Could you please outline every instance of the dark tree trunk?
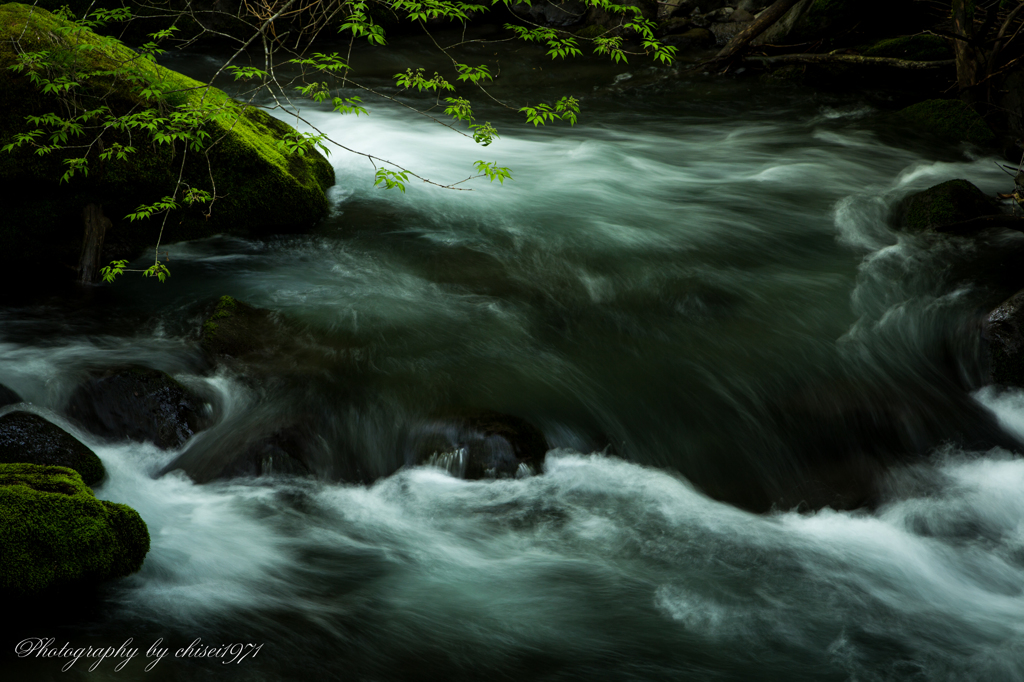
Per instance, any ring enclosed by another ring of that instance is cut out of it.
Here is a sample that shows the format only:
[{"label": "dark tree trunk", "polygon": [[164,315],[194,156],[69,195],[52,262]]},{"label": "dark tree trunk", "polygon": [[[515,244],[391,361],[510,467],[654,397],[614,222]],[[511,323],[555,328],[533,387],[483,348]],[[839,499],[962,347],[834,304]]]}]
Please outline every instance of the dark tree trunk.
[{"label": "dark tree trunk", "polygon": [[975,0],[952,0],[952,15],[955,33],[963,38],[954,39],[955,58],[957,70],[957,80],[962,99],[972,103],[977,98],[973,87],[978,84],[982,58],[978,49],[969,43],[975,39]]},{"label": "dark tree trunk", "polygon": [[88,204],[83,210],[84,233],[79,265],[79,282],[83,284],[96,283],[99,279],[102,250],[106,232],[113,224],[103,213],[101,205],[93,204]]}]

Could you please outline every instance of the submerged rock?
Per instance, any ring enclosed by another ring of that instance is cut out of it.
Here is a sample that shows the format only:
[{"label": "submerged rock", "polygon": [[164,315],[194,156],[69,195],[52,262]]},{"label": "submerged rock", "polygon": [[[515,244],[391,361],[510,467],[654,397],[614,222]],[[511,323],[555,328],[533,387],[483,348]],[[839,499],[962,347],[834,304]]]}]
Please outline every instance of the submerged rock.
[{"label": "submerged rock", "polygon": [[994,143],[996,139],[995,135],[978,113],[967,103],[956,100],[940,100],[935,99],[917,103],[897,112],[897,118],[913,126],[920,131],[932,134],[951,142],[965,141],[981,145],[989,145]]},{"label": "submerged rock", "polygon": [[251,424],[250,428],[230,433],[221,433],[201,446],[189,448],[164,467],[159,475],[180,470],[196,483],[200,483],[242,477],[256,477],[272,475],[303,476],[317,475],[316,461],[323,456],[324,442],[306,425],[294,424],[285,426]]},{"label": "submerged rock", "polygon": [[0,407],[21,402],[22,402],[22,398],[14,391],[5,386],[0,383]]},{"label": "submerged rock", "polygon": [[782,475],[773,481],[770,475],[765,479],[774,490],[776,504],[785,510],[799,503],[815,509],[828,506],[837,509],[854,509],[878,502],[879,484],[891,467],[923,459],[944,443],[955,443],[964,449],[985,451],[998,446],[1013,452],[1022,451],[1022,444],[1003,430],[994,415],[952,382],[933,378],[936,389],[928,400],[902,386],[854,379],[811,384],[788,396],[776,406],[774,417],[782,441],[796,456],[800,470],[798,475]]},{"label": "submerged rock", "polygon": [[[80,28],[69,34],[72,24],[40,8],[12,3],[0,6],[0,141],[5,143],[30,128],[24,117],[65,113],[57,97],[42,94],[27,72],[12,71],[22,53],[43,53],[62,63],[76,64],[77,96],[87,110],[108,105],[112,116],[144,111],[155,104],[140,95],[146,84],[165,93],[159,104],[164,117],[198,107],[218,112],[204,126],[210,139],[209,160],[201,152],[189,151],[181,180],[186,186],[212,192],[211,172],[217,197],[212,209],[199,204],[175,210],[163,241],[193,239],[220,233],[264,234],[307,228],[326,216],[329,208],[325,192],[334,182],[334,170],[320,153],[310,149],[299,155],[278,144],[296,133],[289,125],[254,107],[242,107],[222,92],[144,59],[117,41]],[[80,150],[39,155],[28,145],[0,155],[0,200],[6,213],[0,225],[0,263],[33,263],[36,269],[63,273],[77,264],[82,251],[85,209],[90,206],[110,222],[100,263],[116,258],[132,258],[157,241],[160,220],[128,221],[127,215],[173,192],[183,156],[182,145],[156,144],[139,130],[131,138],[110,128],[97,149],[115,149],[116,143],[137,149],[122,159],[92,160],[88,175],[80,173],[64,183],[65,159],[79,156]],[[68,144],[88,144],[93,140],[72,136]],[[119,73],[120,80],[88,73]]]},{"label": "submerged rock", "polygon": [[945,182],[906,197],[897,207],[895,213],[895,221],[901,228],[915,232],[937,229],[983,216],[999,213],[999,204],[967,180],[957,179]]},{"label": "submerged rock", "polygon": [[416,425],[407,437],[405,449],[407,465],[428,464],[440,467],[461,478],[471,479],[512,477],[541,472],[547,449],[547,442],[542,432],[525,420],[514,416],[490,411],[476,411],[428,420]]},{"label": "submerged rock", "polygon": [[1024,387],[1024,289],[1000,305],[988,315],[984,323],[983,338],[987,341],[991,381],[998,384]]},{"label": "submerged rock", "polygon": [[65,467],[76,471],[87,485],[94,485],[103,479],[105,472],[102,462],[94,452],[58,426],[33,413],[18,411],[9,413],[0,417],[0,463],[28,463],[40,465]]},{"label": "submerged rock", "polygon": [[84,587],[106,580],[127,576],[141,568],[150,545],[147,526],[136,511],[126,505],[98,500],[76,472],[68,468],[27,464],[0,464],[0,562],[0,594],[7,598],[26,597],[54,589]]},{"label": "submerged rock", "polygon": [[131,440],[151,442],[163,449],[178,448],[205,426],[203,416],[204,400],[163,372],[147,368],[131,368],[115,371],[90,379],[74,391],[65,410],[66,414],[79,422],[89,431],[103,437],[115,440]]}]

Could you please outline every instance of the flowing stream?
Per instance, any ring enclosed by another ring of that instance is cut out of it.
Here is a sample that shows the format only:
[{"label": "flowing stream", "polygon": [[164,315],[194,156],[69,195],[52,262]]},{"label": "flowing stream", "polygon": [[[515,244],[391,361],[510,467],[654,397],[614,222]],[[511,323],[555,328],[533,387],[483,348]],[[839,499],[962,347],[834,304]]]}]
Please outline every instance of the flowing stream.
[{"label": "flowing stream", "polygon": [[[990,194],[1013,186],[991,159],[901,131],[865,100],[700,77],[630,89],[649,76],[642,68],[586,63],[568,76],[528,53],[507,59],[495,89],[548,100],[571,89],[583,98],[582,119],[575,128],[526,128],[513,115],[481,107],[503,136],[486,150],[397,105],[371,103],[370,117],[339,117],[311,104],[306,119],[339,141],[447,183],[467,177],[478,158],[512,167],[514,180],[501,186],[476,179],[459,193],[410,180],[407,193],[374,189],[371,165],[337,150],[331,216],[311,234],[255,241],[225,236],[170,246],[172,278],[164,285],[127,277],[85,301],[34,301],[0,308],[0,380],[96,451],[109,470],[97,496],[134,506],[148,523],[153,545],[141,572],[106,589],[90,610],[46,615],[27,632],[8,614],[9,647],[24,637],[49,637],[78,646],[118,646],[130,637],[141,652],[118,672],[115,658],[98,664],[29,658],[5,661],[12,680],[1024,680],[1024,402],[1024,392],[985,387],[979,319],[1013,290],[996,266],[1004,253],[1024,249],[1022,235],[992,235],[976,241],[900,234],[889,226],[889,213],[903,196],[948,179],[966,177]],[[65,399],[88,372],[129,362],[164,369],[208,398],[214,423],[177,452],[97,439],[60,416]],[[467,407],[524,417],[543,431],[550,448],[541,476],[464,482],[432,467],[404,465],[403,437],[419,418]],[[240,478],[197,484],[180,471],[157,475],[180,455],[214,456],[224,443],[278,418],[312,424],[329,456],[326,476]],[[243,367],[211,367],[194,342],[205,305],[224,293],[274,311],[320,343],[307,357],[274,359],[251,377]],[[204,645],[263,644],[247,659],[174,657],[198,637]],[[366,77],[376,85],[421,53],[411,48]],[[191,56],[169,65],[201,75],[216,65],[213,57]],[[161,638],[171,654],[147,670],[147,647]]]}]

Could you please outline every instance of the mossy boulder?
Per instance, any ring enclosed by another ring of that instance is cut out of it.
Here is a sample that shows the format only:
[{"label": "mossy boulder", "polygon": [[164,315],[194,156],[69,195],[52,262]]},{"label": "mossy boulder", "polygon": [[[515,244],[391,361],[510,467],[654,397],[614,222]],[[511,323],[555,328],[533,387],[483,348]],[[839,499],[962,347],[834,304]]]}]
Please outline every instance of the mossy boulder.
[{"label": "mossy boulder", "polygon": [[898,226],[909,231],[916,232],[939,229],[986,215],[999,213],[999,205],[968,180],[957,179],[945,182],[909,196],[900,203],[895,212],[895,221]]},{"label": "mossy boulder", "polygon": [[217,360],[244,363],[249,371],[269,371],[273,373],[320,372],[325,364],[336,362],[339,351],[350,348],[350,339],[342,335],[332,334],[310,327],[279,313],[254,306],[228,296],[223,296],[207,309],[208,313],[199,330],[199,341],[202,348]]},{"label": "mossy boulder", "polygon": [[65,413],[92,433],[113,440],[130,440],[150,442],[165,450],[179,447],[205,426],[204,410],[205,402],[199,396],[164,372],[149,368],[133,367],[109,372],[101,376],[91,378],[74,391],[65,409]]},{"label": "mossy boulder", "polygon": [[275,326],[270,310],[255,307],[229,296],[222,296],[216,303],[202,325],[200,332],[200,345],[208,352],[215,355],[223,355],[237,358],[269,351],[268,346],[275,345],[272,332]]},{"label": "mossy boulder", "polygon": [[487,410],[476,410],[453,413],[425,420],[413,427],[406,438],[405,455],[407,465],[427,464],[443,468],[453,475],[464,479],[505,478],[521,475],[525,472],[541,473],[547,449],[547,442],[542,432],[523,418]]},{"label": "mossy boulder", "polygon": [[994,383],[1019,387],[1024,387],[1024,289],[993,310],[987,317],[984,324],[983,337],[987,344],[990,380]]},{"label": "mossy boulder", "polygon": [[[0,146],[13,141],[15,135],[32,128],[24,118],[64,112],[58,96],[42,93],[25,70],[19,73],[9,67],[19,64],[19,53],[45,51],[56,70],[76,78],[80,85],[74,89],[80,111],[106,108],[114,116],[149,110],[164,119],[201,109],[207,118],[202,131],[208,135],[204,151],[186,150],[184,142],[159,144],[137,129],[129,136],[108,129],[90,153],[88,176],[80,173],[61,183],[67,159],[80,155],[80,151],[38,155],[30,144],[0,155],[0,197],[5,215],[0,224],[0,262],[31,263],[37,272],[52,273],[77,264],[83,237],[83,209],[97,204],[112,224],[108,229],[103,259],[134,257],[157,241],[160,219],[130,221],[125,218],[140,205],[152,203],[173,192],[184,159],[183,183],[216,194],[214,205],[183,206],[175,212],[162,239],[168,241],[197,238],[223,232],[261,234],[309,228],[329,212],[325,191],[334,182],[333,168],[317,151],[290,152],[278,143],[296,131],[257,108],[240,106],[224,93],[147,60],[114,39],[92,33],[39,8],[13,3],[0,6]],[[94,142],[99,118],[86,122],[86,134],[68,139],[72,145]],[[100,161],[99,151],[116,149],[117,143],[137,149],[120,161],[116,156]],[[147,86],[164,93],[152,100],[142,97]]]},{"label": "mossy boulder", "polygon": [[0,463],[28,463],[69,468],[79,473],[86,484],[95,485],[103,479],[105,472],[102,462],[94,452],[58,426],[33,413],[19,411],[0,416]]},{"label": "mossy boulder", "polygon": [[139,570],[149,549],[150,541],[147,526],[136,511],[126,505],[98,500],[76,471],[69,468],[28,464],[0,464],[0,567],[0,594],[7,598],[20,598],[59,589],[88,585],[129,575]]},{"label": "mossy boulder", "polygon": [[937,136],[951,142],[965,141],[980,145],[992,145],[996,140],[996,136],[982,118],[969,104],[956,100],[927,100],[902,109],[897,114],[897,118],[923,132]]},{"label": "mossy boulder", "polygon": [[21,402],[22,398],[13,390],[1,384],[0,385],[0,407]]}]

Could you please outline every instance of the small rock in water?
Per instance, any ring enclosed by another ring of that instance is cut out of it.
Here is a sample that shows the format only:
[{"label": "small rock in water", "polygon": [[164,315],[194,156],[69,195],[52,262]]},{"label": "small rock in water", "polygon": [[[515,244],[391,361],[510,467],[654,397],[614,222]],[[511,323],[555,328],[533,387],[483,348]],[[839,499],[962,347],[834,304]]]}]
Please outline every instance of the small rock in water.
[{"label": "small rock in water", "polygon": [[443,468],[454,476],[467,479],[524,477],[541,471],[548,444],[543,434],[529,422],[517,417],[490,411],[476,411],[428,420],[413,428],[406,442],[406,460],[409,465],[426,464]]}]

